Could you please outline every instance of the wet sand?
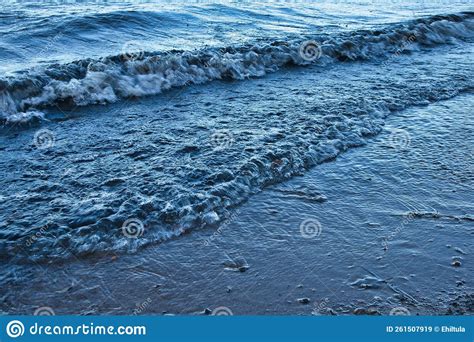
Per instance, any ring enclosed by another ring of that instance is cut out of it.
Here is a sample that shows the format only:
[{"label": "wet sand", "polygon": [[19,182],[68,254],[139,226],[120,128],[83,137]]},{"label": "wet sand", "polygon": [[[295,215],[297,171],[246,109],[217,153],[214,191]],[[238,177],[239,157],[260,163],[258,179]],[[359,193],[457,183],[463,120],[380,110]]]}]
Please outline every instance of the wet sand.
[{"label": "wet sand", "polygon": [[365,146],[348,151],[335,160],[318,166],[303,176],[265,189],[234,210],[230,218],[219,226],[194,231],[165,243],[143,249],[132,255],[108,254],[104,256],[58,263],[14,266],[2,279],[2,287],[10,290],[2,296],[1,311],[11,314],[31,314],[39,307],[51,307],[56,314],[210,314],[214,313],[290,315],[333,314],[472,314],[474,310],[472,248],[474,230],[473,151],[474,142],[472,112],[474,108],[474,95],[468,94],[450,100],[394,114],[388,119],[384,131]]}]

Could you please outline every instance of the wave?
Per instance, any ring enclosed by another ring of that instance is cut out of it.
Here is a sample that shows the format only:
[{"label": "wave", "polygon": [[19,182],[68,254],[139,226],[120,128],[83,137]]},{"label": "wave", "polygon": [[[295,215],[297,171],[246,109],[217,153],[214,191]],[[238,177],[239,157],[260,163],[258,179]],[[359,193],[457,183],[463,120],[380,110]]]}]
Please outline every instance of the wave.
[{"label": "wave", "polygon": [[360,30],[332,35],[328,34],[276,40],[261,39],[252,44],[219,48],[208,48],[192,51],[181,51],[175,50],[163,52],[141,50],[139,42],[128,42],[120,54],[99,59],[84,59],[65,64],[52,64],[46,67],[28,70],[13,76],[0,78],[0,122],[4,125],[29,124],[47,118],[44,110],[51,106],[59,106],[70,110],[76,106],[111,103],[126,98],[155,95],[171,88],[203,83],[215,80],[241,80],[252,77],[259,77],[289,65],[305,66],[314,64],[325,65],[329,63],[374,59],[387,59],[397,54],[406,53],[443,44],[450,44],[471,39],[474,31],[474,12],[465,12],[457,14],[432,16],[403,23],[387,25],[376,30]]},{"label": "wave", "polygon": [[[16,230],[18,222],[12,223],[9,229],[0,230],[0,258],[7,260],[45,262],[109,253],[132,253],[145,246],[166,241],[195,229],[216,226],[231,218],[231,212],[251,196],[267,186],[285,181],[297,175],[301,175],[311,168],[334,159],[348,149],[365,145],[368,139],[382,131],[385,118],[393,112],[416,106],[426,105],[434,101],[446,100],[465,92],[472,93],[474,87],[471,77],[458,78],[459,82],[440,82],[428,88],[416,86],[405,94],[404,99],[386,98],[376,102],[362,100],[341,104],[347,108],[330,108],[327,113],[334,113],[318,117],[310,127],[297,127],[292,137],[282,138],[286,135],[277,130],[264,137],[264,142],[273,141],[275,145],[269,149],[253,146],[254,153],[241,164],[233,164],[228,160],[225,164],[208,166],[206,160],[190,158],[182,163],[170,161],[167,177],[178,174],[180,179],[186,178],[195,179],[197,174],[203,172],[208,175],[202,180],[210,186],[203,189],[191,187],[187,189],[184,183],[174,188],[165,189],[151,196],[130,191],[97,191],[82,193],[75,187],[73,195],[65,192],[63,186],[45,185],[52,202],[55,197],[54,221],[46,210],[47,224],[39,225],[36,219],[40,216],[36,209],[33,216],[35,220],[25,231]],[[25,206],[38,204],[38,196],[45,197],[31,191],[26,194],[14,195],[0,200],[14,207],[21,203]],[[232,136],[229,131],[221,131],[215,141],[226,143]],[[115,178],[103,183],[106,188],[120,185],[123,179]],[[410,139],[402,135],[391,136],[394,145],[401,143],[396,139]],[[308,198],[313,201],[321,201],[321,196],[310,194]],[[142,150],[135,150],[133,154],[140,155]],[[210,153],[209,158],[215,158],[216,154]],[[164,200],[171,193],[173,198]],[[29,177],[36,171],[28,171]],[[193,165],[191,173],[188,165]],[[26,198],[27,202],[17,202]]]}]

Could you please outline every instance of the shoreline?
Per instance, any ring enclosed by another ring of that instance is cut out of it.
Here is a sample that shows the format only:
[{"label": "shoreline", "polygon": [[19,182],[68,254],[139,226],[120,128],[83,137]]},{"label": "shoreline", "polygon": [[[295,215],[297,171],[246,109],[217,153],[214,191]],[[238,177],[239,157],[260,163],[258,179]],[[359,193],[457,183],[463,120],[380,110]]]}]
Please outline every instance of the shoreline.
[{"label": "shoreline", "polygon": [[278,315],[387,314],[402,308],[413,315],[473,314],[473,288],[468,276],[473,270],[469,236],[474,234],[472,198],[472,138],[473,122],[468,116],[474,105],[474,95],[465,94],[427,107],[410,109],[388,117],[384,131],[363,147],[349,150],[333,161],[319,165],[303,176],[266,188],[235,209],[230,218],[218,227],[196,230],[162,244],[148,247],[134,254],[86,259],[36,267],[16,265],[5,278],[9,291],[5,294],[1,310],[10,314],[32,314],[37,307],[50,307],[57,314],[209,314],[215,309],[225,307],[235,315],[262,314]]}]

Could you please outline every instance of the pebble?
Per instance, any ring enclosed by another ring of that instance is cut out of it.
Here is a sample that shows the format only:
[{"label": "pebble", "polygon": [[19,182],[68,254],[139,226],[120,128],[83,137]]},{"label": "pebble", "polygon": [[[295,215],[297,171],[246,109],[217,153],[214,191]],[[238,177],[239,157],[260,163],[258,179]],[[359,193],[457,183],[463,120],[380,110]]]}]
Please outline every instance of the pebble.
[{"label": "pebble", "polygon": [[245,265],[243,266],[241,266],[237,269],[241,272],[244,272],[248,270],[249,268],[249,266]]},{"label": "pebble", "polygon": [[356,315],[380,315],[380,312],[377,310],[373,308],[367,308],[369,309],[363,308],[357,308],[352,312]]},{"label": "pebble", "polygon": [[461,261],[459,260],[453,260],[451,265],[455,267],[460,267],[461,265]]},{"label": "pebble", "polygon": [[298,302],[302,304],[308,304],[310,303],[310,299],[308,298],[301,298],[297,299]]}]

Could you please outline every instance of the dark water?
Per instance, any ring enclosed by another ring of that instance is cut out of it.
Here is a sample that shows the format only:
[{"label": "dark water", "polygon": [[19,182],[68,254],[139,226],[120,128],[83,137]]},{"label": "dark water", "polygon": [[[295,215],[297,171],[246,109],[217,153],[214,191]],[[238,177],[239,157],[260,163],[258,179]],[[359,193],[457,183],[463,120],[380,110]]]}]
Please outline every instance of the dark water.
[{"label": "dark water", "polygon": [[451,8],[391,5],[383,10],[374,5],[344,6],[280,6],[184,5],[42,6],[33,4],[2,6],[1,47],[2,71],[0,89],[2,181],[0,203],[0,253],[3,259],[46,261],[111,252],[134,252],[138,247],[170,239],[187,231],[208,226],[216,226],[230,216],[235,208],[265,187],[296,176],[350,148],[365,145],[368,138],[380,133],[388,116],[414,106],[422,106],[472,92],[474,17],[465,4],[453,4]]}]

